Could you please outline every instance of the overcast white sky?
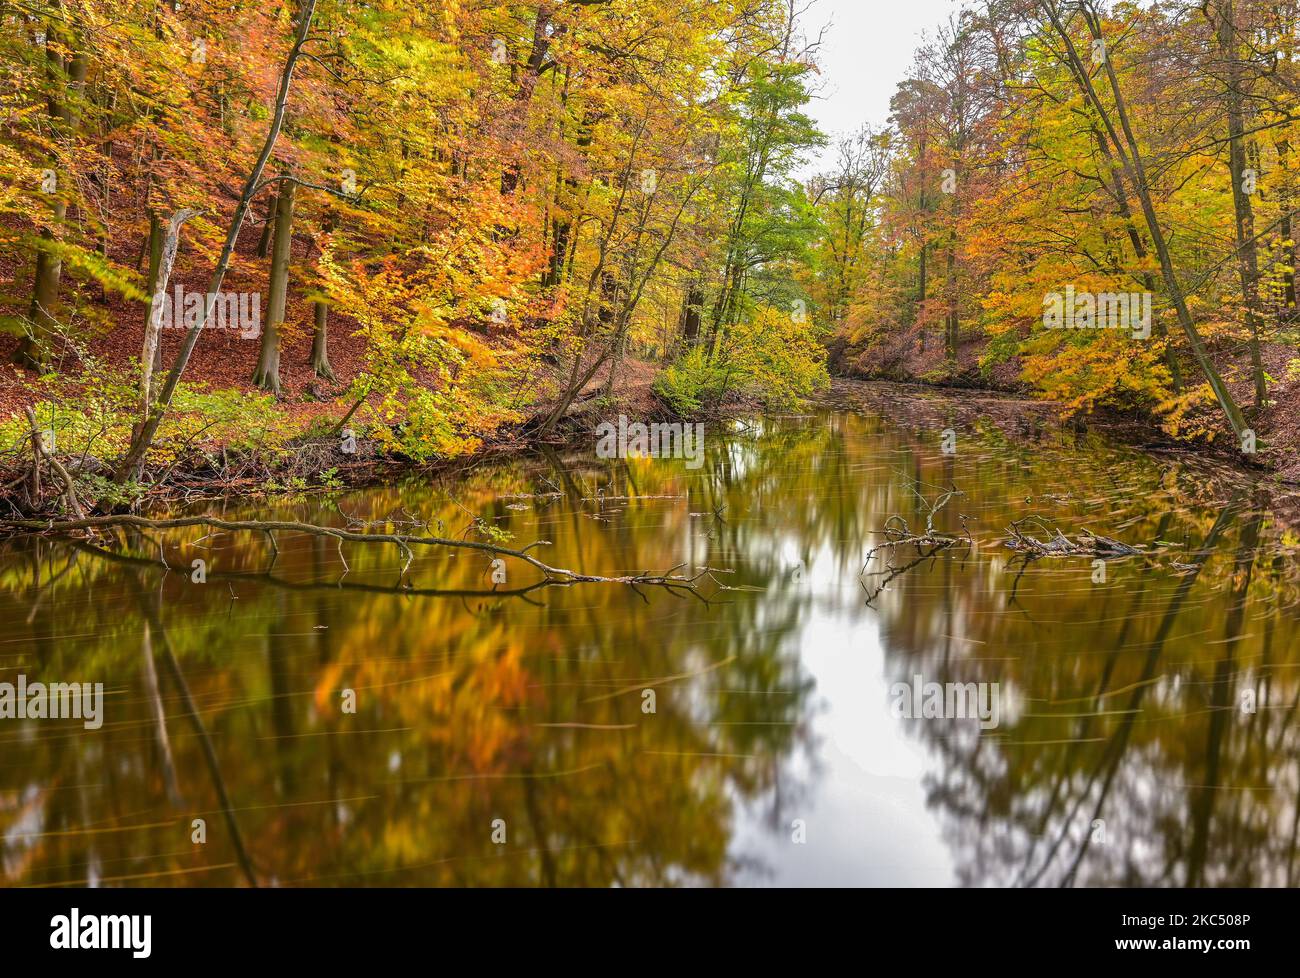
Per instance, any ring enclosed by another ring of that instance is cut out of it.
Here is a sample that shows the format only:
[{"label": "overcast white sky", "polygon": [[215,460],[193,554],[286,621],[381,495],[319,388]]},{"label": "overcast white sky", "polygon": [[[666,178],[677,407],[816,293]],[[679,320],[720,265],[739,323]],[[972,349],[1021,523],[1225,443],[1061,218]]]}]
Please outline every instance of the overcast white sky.
[{"label": "overcast white sky", "polygon": [[[853,132],[866,122],[883,126],[889,114],[889,102],[897,83],[906,75],[923,31],[932,31],[960,8],[957,0],[816,0],[804,17],[804,30],[814,38],[822,25],[829,24],[821,50],[821,95],[808,108],[832,141],[838,136]],[[827,169],[835,149],[829,145],[820,160],[810,161],[801,176]]]}]

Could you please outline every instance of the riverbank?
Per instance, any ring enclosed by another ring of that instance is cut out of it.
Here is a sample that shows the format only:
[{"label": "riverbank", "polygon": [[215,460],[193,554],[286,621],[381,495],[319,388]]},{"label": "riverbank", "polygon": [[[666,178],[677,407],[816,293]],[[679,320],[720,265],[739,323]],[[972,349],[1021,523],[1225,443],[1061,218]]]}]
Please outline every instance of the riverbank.
[{"label": "riverbank", "polygon": [[[1124,411],[1108,405],[1097,405],[1071,417],[1086,425],[1101,428],[1149,451],[1204,456],[1291,484],[1300,484],[1300,377],[1291,377],[1289,366],[1296,356],[1296,348],[1280,343],[1263,343],[1261,355],[1270,378],[1270,402],[1260,413],[1244,408],[1258,441],[1256,454],[1245,455],[1227,439],[1182,441],[1169,436],[1154,416],[1141,410]],[[947,360],[941,344],[918,345],[905,336],[893,336],[864,350],[841,344],[830,347],[831,371],[839,377],[869,382],[889,382],[920,390],[967,392],[992,405],[985,395],[1010,398],[1021,404],[1043,404],[1059,415],[1065,406],[1039,399],[1033,387],[1024,381],[1018,356],[986,365],[987,340],[969,337],[959,346],[956,361]],[[1211,355],[1239,404],[1250,405],[1253,395],[1248,365],[1240,362],[1242,351],[1228,348],[1211,348]]]},{"label": "riverbank", "polygon": [[[211,444],[155,474],[156,482],[130,497],[110,494],[87,505],[98,512],[148,511],[208,500],[375,487],[409,477],[452,474],[515,455],[594,445],[599,422],[620,415],[647,422],[680,420],[652,388],[658,369],[651,363],[628,359],[612,397],[605,398],[602,383],[592,383],[548,433],[538,430],[553,405],[539,401],[523,421],[502,427],[467,454],[417,461],[389,451],[379,438],[334,430],[338,404],[287,404],[284,416],[299,425],[319,416],[324,433],[296,435],[269,451],[237,451],[227,444]],[[1169,438],[1150,419],[1109,409],[1063,418],[1060,404],[1033,398],[1013,384],[979,386],[972,375],[955,380],[933,382],[839,376],[810,403],[839,410],[873,410],[907,427],[927,429],[937,439],[946,428],[958,432],[991,426],[1013,443],[1032,444],[1054,429],[1101,433],[1149,454],[1197,462],[1207,468],[1242,473],[1281,486],[1300,485],[1300,465],[1270,466],[1268,452],[1247,459],[1223,446],[1192,445]],[[9,517],[29,516],[31,456],[11,458],[0,469],[0,502]],[[91,486],[104,485],[109,463],[90,454],[63,460],[82,497]],[[711,413],[688,420],[718,423],[762,412],[759,404],[734,396]],[[43,516],[66,508],[64,502],[51,498],[52,511],[37,510]]]},{"label": "riverbank", "polygon": [[[543,432],[543,423],[556,405],[551,399],[536,402],[521,420],[501,426],[463,454],[418,460],[391,450],[380,436],[382,425],[355,414],[345,427],[339,423],[346,409],[342,402],[275,401],[276,424],[295,432],[279,440],[272,438],[259,448],[218,436],[195,444],[188,453],[150,471],[150,484],[133,493],[110,488],[111,457],[76,451],[61,451],[62,465],[78,485],[77,494],[88,507],[103,512],[141,511],[205,500],[368,488],[415,476],[430,476],[462,471],[521,453],[568,448],[583,442],[594,451],[597,425],[620,414],[641,422],[682,421],[653,389],[659,366],[630,358],[620,366],[618,386],[606,397],[603,378],[589,384],[554,426]],[[7,517],[49,515],[67,508],[59,493],[49,493],[60,486],[61,474],[46,470],[43,481],[49,507],[33,509],[30,498],[32,461],[31,447],[18,437],[0,464],[0,511]],[[762,409],[756,401],[732,393],[714,410],[691,418],[708,424],[754,414]],[[218,391],[215,396],[248,397],[247,391]],[[90,502],[95,488],[104,494]]]}]

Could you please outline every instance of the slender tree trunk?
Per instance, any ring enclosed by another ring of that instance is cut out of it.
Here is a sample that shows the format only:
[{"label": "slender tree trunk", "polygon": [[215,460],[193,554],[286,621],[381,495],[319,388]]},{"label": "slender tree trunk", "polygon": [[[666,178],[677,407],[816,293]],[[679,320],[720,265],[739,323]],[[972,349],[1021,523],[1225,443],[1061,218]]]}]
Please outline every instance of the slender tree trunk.
[{"label": "slender tree trunk", "polygon": [[332,381],[336,380],[328,355],[328,317],[329,307],[324,301],[316,301],[314,305],[314,327],[311,357],[311,364],[317,377]]},{"label": "slender tree trunk", "polygon": [[[162,259],[164,240],[163,224],[156,210],[149,210],[150,225],[148,241],[149,256],[148,285],[147,294],[150,298],[151,306],[154,298],[160,290],[158,279],[160,263]],[[160,374],[164,368],[163,361],[163,346],[160,333],[153,349],[151,372]],[[162,289],[167,288],[164,283]]]},{"label": "slender tree trunk", "polygon": [[279,374],[281,327],[285,320],[292,241],[293,212],[295,197],[295,183],[289,179],[282,183],[277,200],[274,240],[268,295],[267,323],[261,337],[258,361],[253,377],[253,383],[261,389],[277,394],[281,393],[281,383]]},{"label": "slender tree trunk", "polygon": [[[1188,310],[1182,288],[1177,278],[1163,228],[1156,214],[1140,149],[1129,120],[1125,99],[1110,57],[1105,58],[1103,68],[1114,102],[1114,112],[1119,124],[1118,130],[1110,112],[1100,99],[1093,85],[1090,73],[1080,58],[1069,31],[1063,22],[1054,0],[1038,0],[1039,6],[1049,18],[1066,51],[1070,69],[1085,99],[1097,114],[1138,197],[1159,262],[1168,295],[1188,340],[1192,355],[1212,389],[1237,440],[1246,429],[1246,420],[1214,365]],[[1085,10],[1094,39],[1101,39],[1100,21],[1092,9]]]},{"label": "slender tree trunk", "polygon": [[268,256],[273,235],[278,207],[278,194],[268,202],[267,213],[255,253],[257,258],[264,258]]},{"label": "slender tree trunk", "polygon": [[1283,310],[1280,317],[1289,323],[1297,315],[1297,297],[1295,279],[1296,250],[1294,245],[1292,215],[1293,197],[1291,181],[1289,139],[1282,137],[1275,142],[1281,174],[1278,190],[1278,203],[1281,213],[1279,228],[1282,245]]},{"label": "slender tree trunk", "polygon": [[620,331],[614,342],[609,371],[605,384],[604,397],[606,401],[612,399],[616,382],[616,378],[624,355],[627,339],[626,327]]},{"label": "slender tree trunk", "polygon": [[919,351],[924,354],[926,347],[926,337],[923,308],[927,295],[927,257],[928,247],[926,242],[921,240],[918,259],[918,287],[916,299],[917,305],[917,318],[920,330],[919,341]]},{"label": "slender tree trunk", "polygon": [[[159,359],[158,352],[161,346],[162,306],[178,246],[180,227],[198,212],[192,209],[184,208],[176,213],[170,220],[159,249],[157,262],[152,271],[153,278],[148,316],[146,323],[141,358],[140,402],[140,425],[146,422],[152,400],[152,377]],[[173,309],[174,316],[181,316],[181,309]]]},{"label": "slender tree trunk", "polygon": [[1262,410],[1267,400],[1267,386],[1260,345],[1260,318],[1259,273],[1252,204],[1244,186],[1244,173],[1246,169],[1246,153],[1244,141],[1243,75],[1238,57],[1238,47],[1233,0],[1219,0],[1218,7],[1217,41],[1226,77],[1226,103],[1229,133],[1229,166],[1235,215],[1238,267],[1246,313],[1255,395],[1255,410]]},{"label": "slender tree trunk", "polygon": [[[565,271],[573,238],[574,216],[568,209],[576,202],[578,191],[578,180],[565,173],[565,165],[561,163],[557,166],[554,200],[555,216],[551,219],[552,245],[547,267],[541,279],[542,288],[555,288],[565,280]],[[578,124],[575,145],[579,150],[588,147],[592,139],[591,115],[589,111]],[[565,67],[564,78],[559,97],[562,111],[568,112],[570,76],[570,69]]]},{"label": "slender tree trunk", "polygon": [[[543,287],[552,288],[561,284],[566,259],[568,255],[572,223],[568,218],[557,215],[552,221],[553,233],[553,246],[549,257],[547,269],[542,278]],[[572,181],[566,181],[567,187]]]},{"label": "slender tree trunk", "polygon": [[[209,284],[208,293],[214,295],[220,292],[242,226],[283,124],[294,70],[311,27],[317,0],[302,0],[298,29],[294,45],[288,54],[278,85],[274,114],[261,150],[241,193],[220,257]],[[199,321],[189,329],[161,392],[145,424],[139,428],[115,473],[115,479],[119,484],[141,475],[145,459],[168,409],[209,314],[208,305],[205,301]]]},{"label": "slender tree trunk", "polygon": [[705,299],[701,282],[695,281],[688,286],[681,314],[681,332],[683,340],[688,347],[693,347],[697,345],[699,340],[703,304]]},{"label": "slender tree trunk", "polygon": [[[958,225],[960,217],[960,199],[955,189],[951,195],[951,222],[946,259],[946,281],[947,303],[945,337],[945,354],[947,359],[955,363],[957,359],[959,328],[959,303],[957,259],[958,241]],[[954,173],[958,176],[957,185],[961,186],[960,175],[955,168]],[[962,151],[959,144],[957,152]]]},{"label": "slender tree trunk", "polygon": [[730,248],[724,267],[724,276],[712,311],[707,335],[705,341],[705,349],[709,359],[713,357],[717,344],[720,330],[729,302],[732,289],[733,261],[732,251]]},{"label": "slender tree trunk", "polygon": [[956,244],[955,239],[950,245],[947,256],[947,275],[948,307],[946,319],[945,342],[945,352],[947,359],[955,362],[957,358],[958,335],[959,331],[958,296],[956,276]]},{"label": "slender tree trunk", "polygon": [[740,312],[740,302],[747,284],[747,272],[737,270],[732,285],[728,292],[725,305],[722,310],[719,327],[715,332],[709,350],[710,359],[715,357],[719,351],[725,349],[726,340],[730,332],[731,327],[739,322]]},{"label": "slender tree trunk", "polygon": [[[551,23],[552,11],[550,3],[539,3],[535,12],[532,44],[528,60],[523,67],[522,78],[516,72],[517,86],[514,98],[514,110],[520,114],[530,102],[551,44]],[[501,170],[500,189],[503,196],[512,195],[518,186],[521,176],[520,161],[512,160]]]},{"label": "slender tree trunk", "polygon": [[[52,312],[58,300],[62,262],[52,249],[57,236],[51,227],[42,228],[40,236],[42,243],[37,255],[32,297],[28,315],[31,330],[22,337],[13,356],[14,363],[26,369],[43,372],[47,369],[52,339],[57,333],[58,323]],[[59,198],[52,204],[52,225],[62,225],[66,217],[67,202]]]},{"label": "slender tree trunk", "polygon": [[[1119,213],[1124,220],[1127,235],[1135,256],[1141,265],[1145,265],[1149,252],[1139,231],[1130,205],[1122,168],[1118,165],[1105,137],[1096,127],[1092,125],[1091,130],[1098,147],[1115,182],[1114,189],[1107,185],[1104,174],[1100,176],[1102,185],[1115,199]],[[1170,339],[1168,330],[1162,320],[1155,328],[1156,334],[1165,340],[1166,362],[1170,370],[1172,387],[1175,394],[1181,394],[1183,387],[1182,371],[1176,351]],[[1144,270],[1139,279],[1146,292],[1154,294],[1157,290],[1156,282],[1149,271]]]},{"label": "slender tree trunk", "polygon": [[[50,167],[55,173],[50,223],[41,230],[29,313],[30,331],[21,338],[12,361],[23,368],[43,372],[47,369],[51,344],[60,329],[54,314],[59,298],[62,262],[54,247],[67,216],[66,182],[69,176],[59,168],[58,159],[52,159]],[[48,27],[46,51],[47,71],[50,88],[48,111],[61,137],[70,143],[79,129],[81,104],[88,67],[87,55],[80,51],[73,53],[65,66],[54,42],[62,39],[56,24],[52,21]]]}]

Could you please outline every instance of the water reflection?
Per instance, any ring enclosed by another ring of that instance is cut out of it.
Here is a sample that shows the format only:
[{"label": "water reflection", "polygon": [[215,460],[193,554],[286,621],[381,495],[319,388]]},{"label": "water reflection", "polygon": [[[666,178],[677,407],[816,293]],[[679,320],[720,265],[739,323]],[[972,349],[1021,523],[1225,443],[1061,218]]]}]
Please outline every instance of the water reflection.
[{"label": "water reflection", "polygon": [[[94,733],[74,722],[0,720],[0,877],[9,885],[614,885],[768,883],[945,883],[1023,885],[1294,885],[1300,765],[1297,761],[1297,537],[1274,517],[1274,501],[1221,474],[1158,460],[1049,424],[975,422],[958,403],[931,399],[914,418],[869,408],[770,420],[710,440],[703,470],[668,461],[602,461],[583,451],[516,459],[428,485],[204,509],[225,515],[389,525],[412,517],[471,536],[478,516],[519,545],[549,539],[548,563],[605,574],[710,566],[727,590],[706,583],[699,597],[613,586],[541,587],[522,564],[496,585],[486,556],[422,553],[403,578],[397,550],[280,536],[277,555],[264,538],[193,530],[105,537],[93,544],[11,541],[0,555],[0,680],[104,681],[106,722]],[[963,515],[978,547],[920,562],[867,604],[859,571],[878,530],[895,514],[925,525],[914,483],[960,487],[967,495],[939,515],[935,528],[957,534]],[[918,674],[938,682],[998,682],[1013,706],[1000,727],[892,717],[887,689]],[[1157,551],[1108,564],[1103,582],[1086,559],[1021,562],[998,544],[1006,524],[1030,513],[1069,532],[1085,528]],[[956,456],[939,451],[943,427],[961,432]],[[190,580],[191,561],[207,561],[206,584]]]}]

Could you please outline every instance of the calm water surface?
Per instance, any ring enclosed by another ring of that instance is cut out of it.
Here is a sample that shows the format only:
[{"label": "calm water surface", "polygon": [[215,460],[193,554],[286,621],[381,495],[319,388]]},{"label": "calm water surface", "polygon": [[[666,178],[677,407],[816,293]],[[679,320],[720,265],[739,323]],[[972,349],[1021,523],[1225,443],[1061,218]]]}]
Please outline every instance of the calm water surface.
[{"label": "calm water surface", "polygon": [[[899,414],[902,393],[865,387],[850,404],[708,432],[708,458],[698,470],[674,460],[600,461],[589,448],[524,457],[398,488],[194,507],[226,516],[395,527],[414,517],[447,534],[483,540],[476,516],[518,545],[548,540],[536,553],[550,564],[603,574],[709,566],[696,595],[601,584],[529,589],[537,573],[511,560],[497,589],[485,555],[423,551],[403,578],[397,549],[279,536],[276,556],[265,537],[189,530],[101,539],[99,547],[26,539],[0,548],[0,681],[104,682],[104,725],[0,718],[0,879],[7,885],[643,885],[651,884],[1156,885],[1293,885],[1298,882],[1300,593],[1296,535],[1251,484],[1031,420],[1004,429],[975,419],[972,403],[928,396],[920,413]],[[937,515],[936,528],[956,532],[963,514],[977,547],[942,554],[888,581],[862,561],[892,515],[924,525],[928,498],[950,485],[964,492]],[[1009,522],[1032,514],[1072,535],[1085,528],[1152,550],[1096,569],[1087,557],[1023,563],[1001,544]],[[899,717],[890,687],[918,675],[931,682],[998,683],[1001,724]],[[942,454],[940,431],[957,432],[957,454]],[[189,580],[196,558],[208,561],[207,583]],[[205,821],[206,843],[193,842],[195,818]]]}]

